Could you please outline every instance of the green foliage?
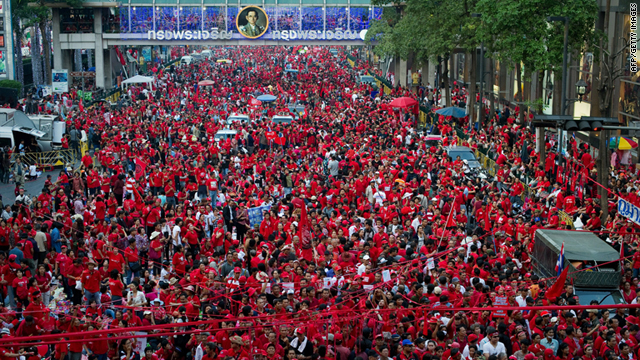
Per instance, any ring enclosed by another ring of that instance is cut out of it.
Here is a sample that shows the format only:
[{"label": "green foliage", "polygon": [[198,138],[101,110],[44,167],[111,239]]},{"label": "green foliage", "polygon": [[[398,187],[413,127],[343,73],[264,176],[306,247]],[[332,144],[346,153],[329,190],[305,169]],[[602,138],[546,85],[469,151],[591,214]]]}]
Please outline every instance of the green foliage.
[{"label": "green foliage", "polygon": [[[374,51],[379,55],[399,56],[406,59],[411,52],[415,53],[418,59],[434,59],[438,56],[445,56],[457,49],[471,51],[483,42],[487,48],[487,55],[497,59],[514,69],[516,63],[522,63],[526,74],[541,70],[549,70],[562,64],[564,26],[562,22],[547,22],[547,16],[566,16],[570,17],[569,38],[569,47],[574,55],[587,49],[594,51],[593,44],[597,43],[601,35],[594,30],[598,11],[597,0],[407,0],[400,5],[390,0],[373,0],[372,4],[379,6],[387,5],[383,14],[383,19],[373,23],[367,34],[366,42],[377,41]],[[480,18],[471,17],[472,12],[482,14]]]},{"label": "green foliage", "polygon": [[598,10],[597,0],[521,0],[517,1],[507,0],[478,0],[476,11],[483,14],[482,23],[477,34],[479,40],[484,41],[493,57],[513,67],[515,63],[523,63],[525,72],[529,74],[538,70],[549,70],[562,64],[562,59],[564,40],[564,22],[547,22],[547,16],[566,16],[570,18],[569,29],[569,49],[574,54],[578,54],[593,45],[597,40],[599,35],[594,31],[594,27]]},{"label": "green foliage", "polygon": [[548,108],[548,106],[545,102],[545,98],[538,98],[532,101],[525,101],[524,104],[525,107],[534,109],[538,114],[542,114],[544,109]]},{"label": "green foliage", "polygon": [[[374,50],[378,55],[396,55],[406,59],[410,53],[414,53],[419,60],[434,59],[438,56],[451,54],[456,48],[472,49],[477,45],[476,32],[476,26],[470,15],[476,0],[407,0],[402,7],[398,6],[389,9],[396,9],[395,13],[403,15],[398,21],[391,16],[383,17],[382,21],[375,22],[368,31],[366,41],[376,40],[378,44]],[[371,2],[380,5],[389,4],[388,0],[375,0]]]},{"label": "green foliage", "polygon": [[0,88],[9,88],[16,89],[17,91],[18,96],[21,96],[23,86],[19,81],[9,80],[0,80]]}]

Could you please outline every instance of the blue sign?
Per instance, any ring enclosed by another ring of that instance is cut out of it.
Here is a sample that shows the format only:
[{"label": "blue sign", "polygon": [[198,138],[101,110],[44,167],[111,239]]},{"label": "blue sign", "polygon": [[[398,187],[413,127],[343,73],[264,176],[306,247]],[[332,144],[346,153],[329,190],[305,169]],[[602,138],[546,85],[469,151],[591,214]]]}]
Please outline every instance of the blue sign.
[{"label": "blue sign", "polygon": [[251,228],[255,228],[256,224],[257,225],[259,226],[264,218],[263,214],[265,211],[269,211],[271,207],[271,205],[267,205],[269,206],[263,206],[251,208],[248,209],[248,212],[250,223]]},{"label": "blue sign", "polygon": [[620,215],[625,217],[637,224],[640,225],[640,208],[630,203],[623,199],[618,200],[618,211]]}]

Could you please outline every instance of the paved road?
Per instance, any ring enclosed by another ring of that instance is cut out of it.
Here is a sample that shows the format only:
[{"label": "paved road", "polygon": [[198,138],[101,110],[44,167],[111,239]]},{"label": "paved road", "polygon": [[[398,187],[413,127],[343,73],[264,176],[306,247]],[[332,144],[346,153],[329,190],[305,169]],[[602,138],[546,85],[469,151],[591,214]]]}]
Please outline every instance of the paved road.
[{"label": "paved road", "polygon": [[[61,168],[57,168],[52,171],[42,173],[40,177],[35,180],[31,181],[27,181],[24,185],[27,194],[32,196],[36,196],[40,195],[48,174],[52,176],[52,182],[56,181],[59,174]],[[2,196],[2,200],[3,204],[13,204],[15,200],[15,196],[14,192],[15,188],[15,184],[13,183],[8,184],[0,183],[0,195]],[[77,168],[80,163],[78,162],[75,168]]]}]

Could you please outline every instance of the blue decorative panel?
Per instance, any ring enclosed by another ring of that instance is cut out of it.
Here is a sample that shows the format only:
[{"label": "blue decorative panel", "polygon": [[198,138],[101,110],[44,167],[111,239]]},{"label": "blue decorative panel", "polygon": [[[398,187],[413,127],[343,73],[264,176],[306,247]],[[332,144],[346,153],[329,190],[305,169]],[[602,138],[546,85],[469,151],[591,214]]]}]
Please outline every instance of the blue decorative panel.
[{"label": "blue decorative panel", "polygon": [[220,7],[214,6],[212,7],[206,7],[204,11],[204,29],[209,30],[213,28],[217,28],[221,30],[225,29],[225,7]]},{"label": "blue decorative panel", "polygon": [[131,33],[146,33],[153,30],[154,22],[154,14],[153,7],[149,6],[137,6],[131,8]]},{"label": "blue decorative panel", "polygon": [[370,11],[368,7],[351,7],[349,10],[349,16],[350,20],[349,25],[350,30],[355,31],[360,31],[369,28]]},{"label": "blue decorative panel", "polygon": [[323,9],[322,7],[302,7],[302,30],[324,30]]},{"label": "blue decorative panel", "polygon": [[347,12],[347,8],[341,7],[326,7],[326,30],[333,30],[338,29],[347,30],[347,19],[348,21]]},{"label": "blue decorative panel", "polygon": [[177,30],[178,26],[177,22],[178,18],[178,7],[168,7],[164,6],[162,7],[156,7],[155,16],[155,24],[156,30],[165,30],[172,31]]},{"label": "blue decorative panel", "polygon": [[185,6],[180,8],[180,23],[179,30],[201,30],[202,26],[202,7]]},{"label": "blue decorative panel", "polygon": [[300,30],[300,7],[277,7],[277,30]]}]

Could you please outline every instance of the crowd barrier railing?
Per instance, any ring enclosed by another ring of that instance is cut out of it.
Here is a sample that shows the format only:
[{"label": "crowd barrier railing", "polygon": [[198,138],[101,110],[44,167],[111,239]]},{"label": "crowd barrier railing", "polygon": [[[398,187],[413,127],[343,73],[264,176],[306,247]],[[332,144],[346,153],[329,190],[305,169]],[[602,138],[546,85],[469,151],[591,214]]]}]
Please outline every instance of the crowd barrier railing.
[{"label": "crowd barrier railing", "polygon": [[22,155],[15,153],[12,156],[12,163],[19,157],[23,163],[28,166],[35,165],[40,171],[50,171],[54,168],[71,164],[72,165],[77,161],[77,154],[75,150],[71,149],[64,149],[66,150],[61,150],[42,152],[29,152]]}]

